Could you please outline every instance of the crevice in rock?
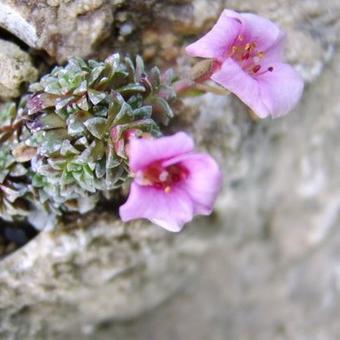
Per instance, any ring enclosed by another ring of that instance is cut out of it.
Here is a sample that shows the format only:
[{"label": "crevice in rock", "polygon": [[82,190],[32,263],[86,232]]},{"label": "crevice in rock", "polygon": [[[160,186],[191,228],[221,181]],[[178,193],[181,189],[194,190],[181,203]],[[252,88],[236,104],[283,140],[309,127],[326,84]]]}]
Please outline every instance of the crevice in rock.
[{"label": "crevice in rock", "polygon": [[26,244],[38,234],[38,231],[34,228],[27,222],[16,222],[14,223],[5,221],[0,218],[0,261],[5,257],[16,250],[20,248]]},{"label": "crevice in rock", "polygon": [[29,51],[30,47],[24,42],[16,36],[5,29],[1,27],[0,28],[0,39],[6,40],[14,43],[19,46],[22,50],[27,51]]}]

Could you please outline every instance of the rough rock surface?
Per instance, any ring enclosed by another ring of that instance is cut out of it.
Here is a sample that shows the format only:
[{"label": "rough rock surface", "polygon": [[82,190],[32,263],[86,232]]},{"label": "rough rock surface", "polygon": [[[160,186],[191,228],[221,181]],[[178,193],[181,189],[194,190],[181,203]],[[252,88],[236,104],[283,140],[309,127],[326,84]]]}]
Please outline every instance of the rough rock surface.
[{"label": "rough rock surface", "polygon": [[22,85],[29,82],[35,81],[38,75],[37,71],[32,64],[30,57],[27,53],[21,50],[18,46],[13,43],[0,39],[0,96],[4,99],[16,97],[20,95]]},{"label": "rough rock surface", "polygon": [[[287,58],[295,64],[308,83],[303,100],[295,112],[280,120],[251,122],[243,105],[233,97],[218,97],[211,95],[188,101],[185,119],[196,140],[219,160],[225,172],[225,188],[212,218],[195,220],[181,235],[170,235],[144,222],[123,226],[105,215],[95,222],[88,220],[89,227],[55,235],[44,233],[32,242],[0,263],[0,336],[11,338],[85,338],[102,339],[223,340],[227,339],[276,340],[324,340],[340,338],[339,314],[340,218],[339,136],[340,120],[339,94],[340,90],[339,40],[340,34],[340,3],[336,0],[293,0],[159,1],[122,1],[105,2],[113,9],[117,41],[133,50],[136,37],[130,32],[138,32],[145,47],[142,51],[151,59],[169,63],[181,53],[181,44],[207,27],[223,7],[256,12],[277,21],[288,33]],[[134,321],[108,324],[98,327],[99,322],[136,317],[165,299],[185,280],[187,284],[185,290],[166,304]],[[22,2],[8,0],[3,3],[35,9],[41,8],[42,1]],[[76,54],[83,50],[80,41],[69,45],[69,52],[58,54],[61,60],[67,53]],[[44,7],[74,6],[75,2],[48,1]],[[62,44],[56,43],[54,51],[65,51]],[[195,264],[200,270],[187,279]],[[42,33],[51,29],[41,21]],[[181,58],[180,65],[187,65],[189,59]],[[96,54],[92,47],[87,46],[89,54]],[[156,33],[160,21],[162,34]],[[48,50],[43,43],[35,47]]]},{"label": "rough rock surface", "polygon": [[93,52],[101,41],[107,37],[110,33],[113,19],[110,1],[100,0],[46,0],[19,1],[15,0],[2,0],[0,3],[0,25],[7,30],[15,35],[32,48],[45,50],[51,56],[60,62],[65,61],[68,57],[76,55],[83,56],[87,56]]},{"label": "rough rock surface", "polygon": [[110,319],[126,319],[136,316],[158,304],[173,293],[182,283],[181,277],[193,271],[195,260],[207,247],[207,239],[213,235],[204,225],[193,233],[182,234],[177,238],[151,224],[138,222],[125,226],[112,215],[103,213],[98,215],[88,217],[85,223],[81,221],[81,227],[54,233],[42,233],[32,242],[12,255],[0,262],[0,338],[14,338],[36,339],[37,334],[75,330],[91,326]]}]

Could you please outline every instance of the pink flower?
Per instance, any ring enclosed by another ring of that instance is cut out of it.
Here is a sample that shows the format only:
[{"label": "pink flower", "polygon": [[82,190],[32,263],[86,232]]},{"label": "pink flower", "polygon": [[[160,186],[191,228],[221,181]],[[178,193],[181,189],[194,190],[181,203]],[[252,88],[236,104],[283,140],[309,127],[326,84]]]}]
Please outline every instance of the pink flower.
[{"label": "pink flower", "polygon": [[172,136],[155,139],[131,139],[129,146],[129,163],[130,169],[134,175],[134,180],[131,185],[130,192],[127,202],[120,208],[119,212],[122,220],[127,221],[140,218],[145,218],[158,225],[170,231],[176,232],[181,230],[184,224],[192,220],[195,215],[208,215],[212,212],[213,206],[222,185],[222,176],[217,164],[209,155],[193,152],[194,145],[192,140],[186,133],[180,132]]},{"label": "pink flower", "polygon": [[259,117],[264,118],[270,115],[274,118],[287,114],[298,103],[303,91],[303,81],[297,72],[289,65],[282,62],[285,37],[284,33],[272,22],[259,16],[248,13],[239,13],[225,9],[214,27],[203,37],[186,48],[187,53],[192,56],[212,59],[214,66],[210,78],[236,95],[256,113]]}]

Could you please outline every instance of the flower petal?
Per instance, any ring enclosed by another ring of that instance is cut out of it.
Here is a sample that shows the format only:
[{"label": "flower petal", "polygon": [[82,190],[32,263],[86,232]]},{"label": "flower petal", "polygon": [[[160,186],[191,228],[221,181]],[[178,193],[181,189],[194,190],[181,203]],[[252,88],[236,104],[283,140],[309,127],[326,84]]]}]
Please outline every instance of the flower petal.
[{"label": "flower petal", "polygon": [[187,195],[192,199],[194,211],[194,214],[208,215],[212,212],[214,204],[218,195],[221,190],[223,180],[222,178],[222,174],[218,165],[214,159],[207,154],[199,153],[193,153],[170,160],[162,165],[169,166],[173,164],[181,163],[189,172],[188,178],[180,184],[182,189],[186,191]]},{"label": "flower petal", "polygon": [[244,37],[245,41],[252,42],[256,42],[257,49],[266,53],[266,58],[270,54],[274,54],[278,61],[280,61],[283,55],[284,44],[285,38],[285,33],[274,23],[266,18],[256,15],[252,13],[237,13],[233,11],[226,10],[229,16],[232,16],[238,19],[242,22],[242,30],[240,34]]},{"label": "flower petal", "polygon": [[240,66],[231,59],[227,59],[219,71],[212,75],[212,79],[236,95],[247,105],[261,118],[269,116],[275,118],[286,114],[294,108],[300,99],[303,91],[303,81],[299,74],[288,64],[280,63],[269,64],[274,68],[272,72],[267,71],[266,73],[254,77],[245,72]]},{"label": "flower petal", "polygon": [[132,183],[129,196],[127,202],[119,208],[119,212],[121,219],[125,222],[141,218],[145,218],[169,231],[176,232],[180,231],[183,227],[184,224],[191,221],[193,217],[193,208],[191,198],[187,195],[185,191],[179,188],[175,188],[170,192],[168,193],[162,190],[154,188],[150,186],[141,186],[136,183]]},{"label": "flower petal", "polygon": [[237,96],[257,114],[260,118],[264,118],[268,116],[270,112],[266,105],[261,101],[260,94],[260,89],[257,81],[240,67],[237,63],[230,58],[228,58],[222,65],[221,69],[212,75],[211,79],[218,83]]},{"label": "flower petal", "polygon": [[260,89],[260,94],[261,100],[268,110],[273,118],[285,115],[295,107],[302,96],[304,85],[302,78],[290,65],[282,63],[270,64],[273,68],[273,72],[268,72],[258,77],[258,81]]},{"label": "flower petal", "polygon": [[192,151],[195,146],[191,137],[185,133],[179,132],[174,135],[157,139],[131,139],[129,146],[129,162],[130,168],[134,173],[144,168],[154,162],[168,159]]},{"label": "flower petal", "polygon": [[217,22],[209,32],[200,39],[185,48],[188,55],[196,57],[211,58],[219,60],[223,60],[225,55],[228,51],[238,35],[240,31],[241,27],[241,22],[236,18],[229,17],[226,11],[223,12]]}]

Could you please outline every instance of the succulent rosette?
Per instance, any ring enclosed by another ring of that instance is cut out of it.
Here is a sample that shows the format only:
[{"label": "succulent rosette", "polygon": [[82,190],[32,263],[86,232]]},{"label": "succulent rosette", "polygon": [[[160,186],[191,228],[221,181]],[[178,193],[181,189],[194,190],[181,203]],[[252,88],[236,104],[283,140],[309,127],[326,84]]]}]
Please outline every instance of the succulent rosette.
[{"label": "succulent rosette", "polygon": [[0,145],[0,217],[11,222],[15,218],[22,218],[28,215],[29,209],[28,202],[24,197],[27,192],[28,183],[24,180],[27,173],[27,169],[15,160],[10,151],[10,147],[8,143]]},{"label": "succulent rosette", "polygon": [[175,98],[175,94],[171,87],[172,79],[169,72],[163,79],[158,69],[154,68],[147,75],[141,58],[137,58],[135,64],[129,59],[116,54],[102,62],[90,61],[86,62],[79,58],[72,58],[65,67],[58,67],[29,88],[32,93],[28,99],[25,114],[27,133],[21,142],[25,147],[34,148],[35,152],[31,160],[33,188],[37,191],[40,202],[48,204],[53,211],[77,211],[84,213],[94,208],[102,193],[108,194],[122,186],[128,176],[128,165],[124,147],[131,131],[135,131],[140,134],[147,133],[153,136],[160,136],[160,124],[167,124],[172,117],[173,113],[168,102]]},{"label": "succulent rosette", "polygon": [[0,161],[0,217],[8,221],[11,221],[15,219],[21,219],[27,216],[29,212],[29,203],[26,198],[27,198],[28,187],[29,183],[27,177],[27,169],[20,163],[16,160],[12,153],[12,149],[16,146],[16,132],[13,126],[15,122],[17,115],[16,105],[13,103],[8,103],[0,107]]}]

